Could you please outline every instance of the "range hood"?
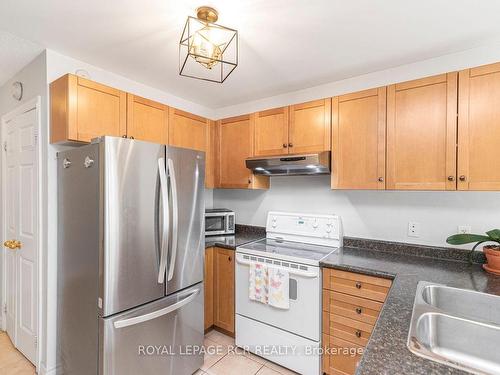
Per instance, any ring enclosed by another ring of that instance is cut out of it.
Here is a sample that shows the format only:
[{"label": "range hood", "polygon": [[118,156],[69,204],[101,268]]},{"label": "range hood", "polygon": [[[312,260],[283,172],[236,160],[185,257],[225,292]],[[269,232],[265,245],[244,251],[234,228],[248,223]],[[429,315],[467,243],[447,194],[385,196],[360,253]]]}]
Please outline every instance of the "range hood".
[{"label": "range hood", "polygon": [[288,175],[307,175],[330,174],[330,151],[326,151],[312,154],[293,155],[264,157],[255,157],[246,159],[246,167],[252,170],[254,174],[261,175],[275,175],[279,176]]}]

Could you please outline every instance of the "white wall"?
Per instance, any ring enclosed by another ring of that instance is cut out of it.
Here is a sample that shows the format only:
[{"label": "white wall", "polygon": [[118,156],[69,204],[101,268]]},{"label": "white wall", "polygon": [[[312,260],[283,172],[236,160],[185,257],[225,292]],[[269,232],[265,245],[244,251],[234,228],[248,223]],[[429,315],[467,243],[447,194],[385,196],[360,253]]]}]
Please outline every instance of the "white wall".
[{"label": "white wall", "polygon": [[500,46],[499,42],[455,53],[441,56],[417,62],[367,74],[333,82],[326,83],[322,85],[287,93],[250,102],[217,109],[215,115],[217,119],[244,114],[277,107],[319,99],[386,85],[448,72],[500,61]]},{"label": "white wall", "polygon": [[47,50],[47,75],[49,83],[68,73],[74,73],[80,69],[88,72],[90,79],[109,86],[128,92],[183,110],[208,118],[213,119],[215,114],[213,110],[203,106],[178,97],[163,91],[150,87],[126,77],[114,73],[58,53],[52,50]]},{"label": "white wall", "polygon": [[[271,188],[267,191],[235,190],[214,189],[214,206],[232,209],[236,214],[236,223],[265,226],[267,212],[271,210],[311,213],[333,213],[341,216],[344,224],[344,232],[346,236],[376,239],[441,246],[447,246],[445,242],[446,237],[456,232],[458,225],[471,225],[473,232],[483,233],[487,230],[500,227],[500,192],[413,192],[391,191],[335,191],[330,189],[330,176],[298,176],[294,177],[271,177]],[[421,233],[419,238],[407,237],[408,221],[415,221],[421,223]]]}]

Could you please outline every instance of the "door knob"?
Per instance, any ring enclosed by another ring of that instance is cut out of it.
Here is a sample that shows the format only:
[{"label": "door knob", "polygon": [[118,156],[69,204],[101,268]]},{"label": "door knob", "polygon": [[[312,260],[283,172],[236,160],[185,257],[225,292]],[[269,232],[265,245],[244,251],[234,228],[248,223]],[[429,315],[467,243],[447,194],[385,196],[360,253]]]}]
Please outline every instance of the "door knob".
[{"label": "door knob", "polygon": [[22,243],[20,241],[14,240],[8,240],[4,242],[4,246],[12,250],[15,250],[16,248],[20,248],[22,247]]}]

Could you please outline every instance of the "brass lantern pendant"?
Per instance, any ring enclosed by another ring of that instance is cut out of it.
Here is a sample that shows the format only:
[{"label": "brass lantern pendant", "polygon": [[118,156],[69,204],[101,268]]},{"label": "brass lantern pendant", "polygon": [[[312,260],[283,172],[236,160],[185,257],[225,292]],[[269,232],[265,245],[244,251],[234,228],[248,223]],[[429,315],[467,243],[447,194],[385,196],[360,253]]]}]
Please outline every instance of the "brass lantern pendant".
[{"label": "brass lantern pendant", "polygon": [[179,75],[210,81],[222,83],[236,67],[238,63],[238,31],[220,25],[214,24],[218,19],[218,12],[213,8],[204,6],[197,9],[197,18],[192,17],[188,17],[180,42],[179,51]]}]

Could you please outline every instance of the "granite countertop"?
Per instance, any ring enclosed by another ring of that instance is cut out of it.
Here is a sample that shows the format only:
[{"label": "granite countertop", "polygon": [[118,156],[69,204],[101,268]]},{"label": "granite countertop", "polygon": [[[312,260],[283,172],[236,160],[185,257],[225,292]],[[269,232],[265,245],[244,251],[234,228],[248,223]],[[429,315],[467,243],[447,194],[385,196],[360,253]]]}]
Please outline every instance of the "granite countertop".
[{"label": "granite countertop", "polygon": [[235,231],[235,235],[209,236],[205,236],[205,248],[216,246],[233,250],[238,246],[266,237],[266,232],[264,227],[260,227],[243,225],[236,224]]},{"label": "granite countertop", "polygon": [[[409,351],[406,344],[417,285],[418,281],[427,281],[494,294],[500,295],[500,276],[494,276],[483,271],[480,264],[470,264],[465,261],[434,258],[429,257],[429,247],[424,252],[425,256],[410,255],[402,246],[399,252],[392,251],[388,252],[361,247],[353,247],[348,244],[322,261],[321,266],[393,279],[393,283],[358,368],[357,374],[440,374],[465,374],[465,372],[419,357]],[[463,258],[464,251],[457,250],[459,255],[454,258]],[[436,254],[441,250],[448,251],[437,247]],[[365,241],[359,241],[362,246]]]}]

